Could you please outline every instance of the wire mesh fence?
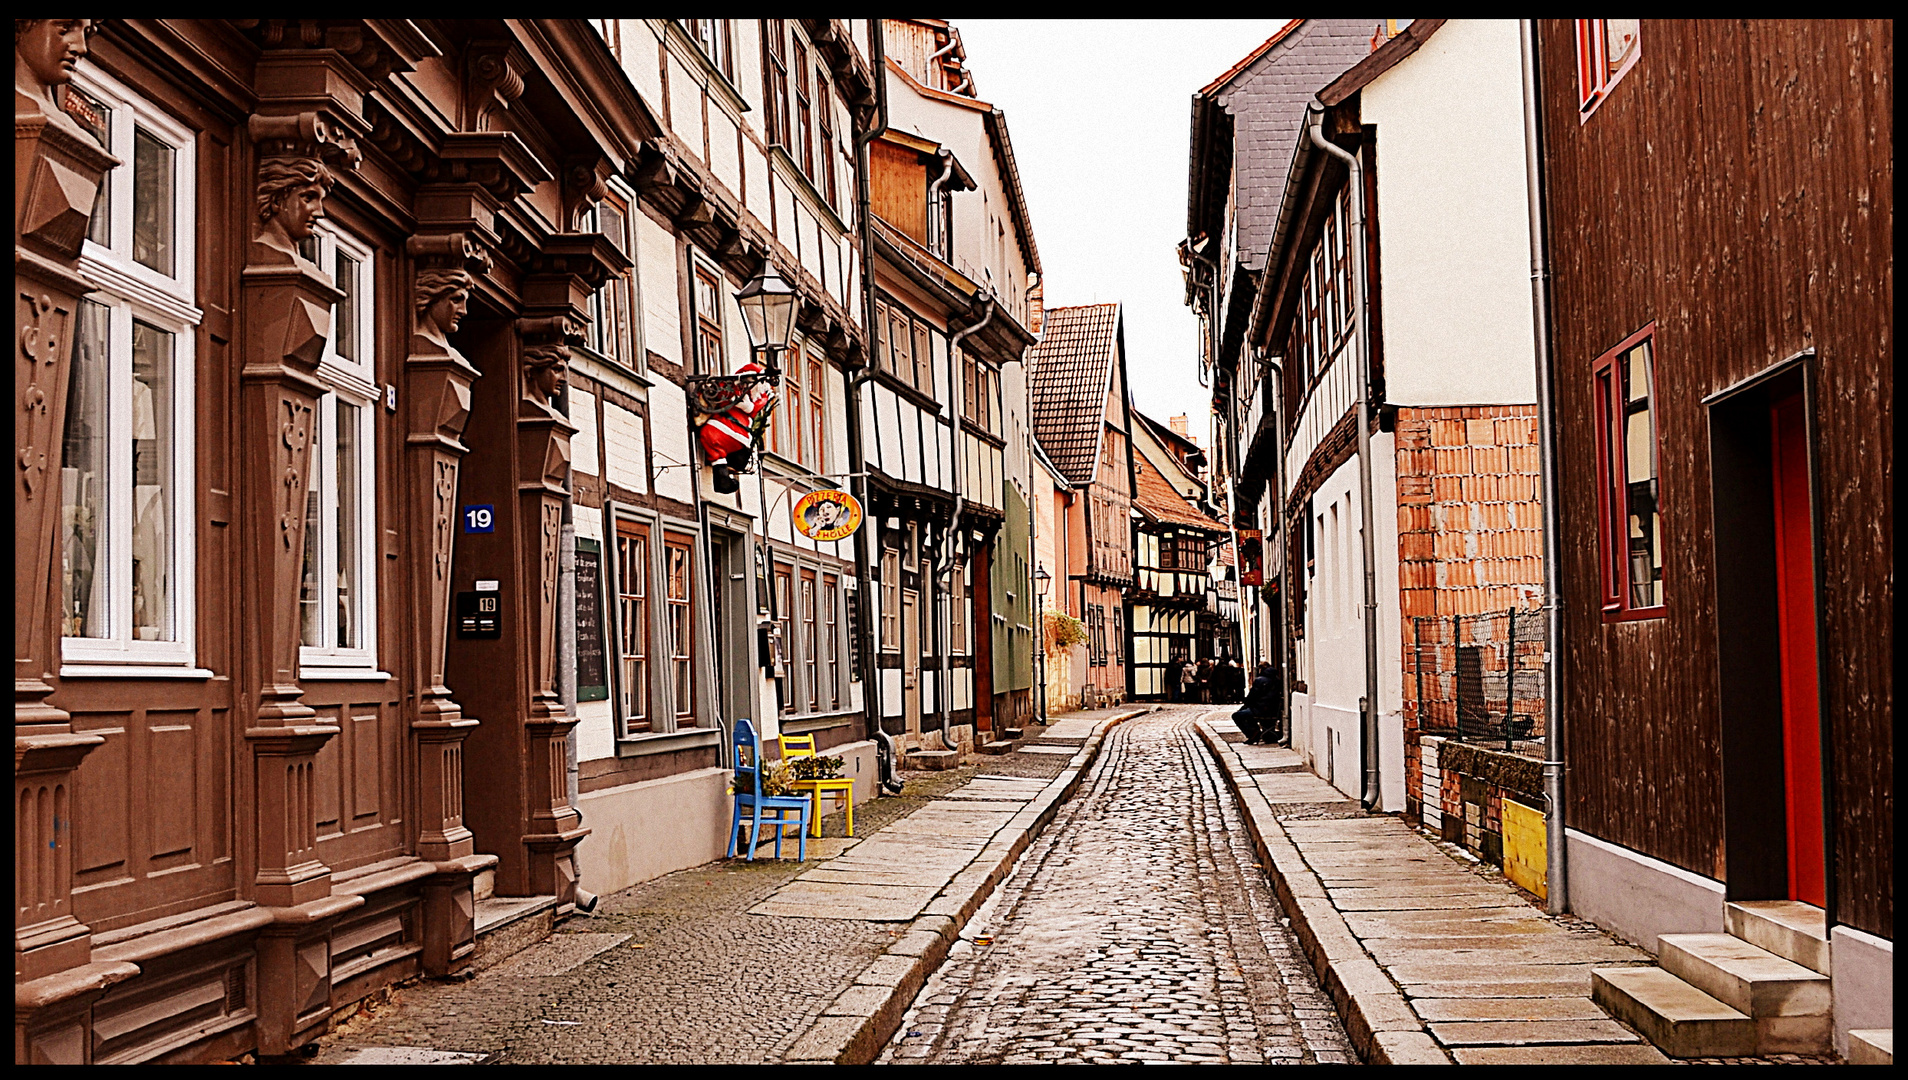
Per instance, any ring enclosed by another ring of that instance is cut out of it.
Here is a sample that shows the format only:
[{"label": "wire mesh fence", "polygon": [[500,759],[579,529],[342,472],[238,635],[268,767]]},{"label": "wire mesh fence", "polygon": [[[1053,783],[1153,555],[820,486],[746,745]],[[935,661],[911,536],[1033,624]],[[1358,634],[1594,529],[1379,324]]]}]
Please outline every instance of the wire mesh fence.
[{"label": "wire mesh fence", "polygon": [[1540,606],[1485,613],[1413,618],[1413,646],[1406,676],[1408,693],[1414,689],[1420,730],[1469,742],[1498,744],[1511,751],[1544,738],[1546,667],[1544,611]]}]

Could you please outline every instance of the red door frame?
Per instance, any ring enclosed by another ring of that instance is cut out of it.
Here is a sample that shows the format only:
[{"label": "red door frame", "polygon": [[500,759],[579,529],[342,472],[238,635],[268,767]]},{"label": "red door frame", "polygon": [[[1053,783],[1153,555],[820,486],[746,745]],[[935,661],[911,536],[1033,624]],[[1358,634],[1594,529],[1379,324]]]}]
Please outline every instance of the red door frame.
[{"label": "red door frame", "polygon": [[1789,897],[1826,908],[1825,837],[1814,562],[1804,396],[1799,389],[1771,402],[1770,411],[1776,576],[1781,668]]}]

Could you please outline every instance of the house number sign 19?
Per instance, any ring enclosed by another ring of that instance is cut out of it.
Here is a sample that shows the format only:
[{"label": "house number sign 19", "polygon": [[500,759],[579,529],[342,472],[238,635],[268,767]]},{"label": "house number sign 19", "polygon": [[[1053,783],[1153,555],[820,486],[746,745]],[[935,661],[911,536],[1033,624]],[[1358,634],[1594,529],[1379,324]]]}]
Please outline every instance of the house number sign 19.
[{"label": "house number sign 19", "polygon": [[494,533],[495,521],[494,505],[467,505],[462,508],[463,520],[463,532],[468,533]]}]

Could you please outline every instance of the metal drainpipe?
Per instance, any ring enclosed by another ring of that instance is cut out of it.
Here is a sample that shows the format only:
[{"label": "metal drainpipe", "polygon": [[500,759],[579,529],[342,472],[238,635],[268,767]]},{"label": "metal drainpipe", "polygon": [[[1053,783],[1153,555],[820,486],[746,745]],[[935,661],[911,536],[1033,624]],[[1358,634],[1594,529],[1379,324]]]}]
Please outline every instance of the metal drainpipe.
[{"label": "metal drainpipe", "polygon": [[[959,346],[968,337],[982,329],[991,321],[996,309],[996,298],[989,291],[983,298],[985,313],[979,321],[951,335],[948,349],[951,407],[953,422],[951,450],[955,497],[948,541],[943,546],[944,561],[938,559],[934,577],[936,583],[951,568],[955,543],[960,537],[960,517],[964,509],[964,476],[961,468],[962,400],[959,383],[961,368],[957,360]],[[951,663],[945,640],[946,634],[945,620],[936,618],[936,636],[941,642],[941,669],[936,702],[940,720],[938,731],[944,749],[952,750],[947,734],[950,723],[948,692],[951,682]]]},{"label": "metal drainpipe", "polygon": [[[944,184],[952,177],[954,169],[954,158],[951,151],[943,148],[937,152],[943,163],[941,175],[930,184],[926,201],[927,212],[930,216],[928,220],[929,224],[944,228],[940,218],[935,215],[935,199]],[[951,262],[952,248],[951,235],[939,237],[940,241],[947,248],[947,255]]]},{"label": "metal drainpipe", "polygon": [[1546,893],[1548,910],[1553,914],[1565,913],[1568,901],[1563,760],[1565,744],[1561,642],[1564,599],[1560,589],[1560,537],[1553,387],[1550,353],[1547,287],[1548,269],[1540,157],[1536,28],[1531,20],[1520,20],[1534,336],[1540,435],[1543,465],[1543,511],[1545,546],[1546,636],[1546,710],[1544,780],[1546,803]]},{"label": "metal drainpipe", "polygon": [[1369,299],[1365,268],[1365,207],[1361,165],[1357,155],[1346,151],[1325,137],[1322,127],[1324,108],[1315,98],[1308,109],[1306,131],[1314,146],[1346,162],[1350,171],[1351,207],[1349,229],[1356,241],[1352,244],[1353,280],[1357,293],[1355,330],[1359,371],[1359,394],[1357,418],[1364,608],[1365,695],[1361,702],[1363,789],[1361,801],[1367,811],[1383,806],[1379,775],[1377,657],[1377,611],[1375,573],[1375,521],[1372,486],[1370,432]]},{"label": "metal drainpipe", "polygon": [[[862,431],[862,388],[876,371],[877,320],[869,145],[888,130],[888,100],[886,92],[884,39],[880,17],[869,19],[871,66],[875,100],[875,123],[856,137],[857,173],[856,227],[859,234],[867,354],[865,366],[847,380],[847,428],[850,462],[861,475],[851,479],[867,516],[853,538],[859,580],[856,599],[862,647],[859,651],[864,707],[871,737],[883,736],[878,651],[874,642],[876,623],[873,557],[869,538],[873,528],[874,513]],[[889,767],[899,767],[891,753]]]}]

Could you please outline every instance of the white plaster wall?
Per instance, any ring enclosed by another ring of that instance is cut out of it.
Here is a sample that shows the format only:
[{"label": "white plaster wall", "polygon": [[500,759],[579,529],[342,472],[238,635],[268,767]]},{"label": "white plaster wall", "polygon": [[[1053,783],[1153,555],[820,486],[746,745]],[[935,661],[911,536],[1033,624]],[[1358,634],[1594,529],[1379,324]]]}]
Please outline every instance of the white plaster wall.
[{"label": "white plaster wall", "polygon": [[740,194],[742,187],[739,154],[738,136],[735,123],[729,116],[724,105],[713,99],[708,108],[709,128],[710,165],[717,179],[731,191]]},{"label": "white plaster wall", "polygon": [[598,475],[601,469],[597,447],[596,398],[588,392],[572,386],[569,391],[569,418],[578,429],[571,439],[572,465],[576,471],[591,475]]},{"label": "white plaster wall", "polygon": [[[1295,750],[1302,739],[1312,769],[1353,797],[1361,797],[1360,757],[1363,734],[1358,704],[1365,691],[1364,596],[1358,460],[1355,454],[1329,476],[1313,495],[1316,571],[1307,584],[1306,607],[1307,696],[1310,707],[1306,735],[1294,724]],[[1394,436],[1380,432],[1372,440],[1375,583],[1377,607],[1378,763],[1383,810],[1402,809],[1405,794],[1402,713],[1402,663],[1399,624]]]},{"label": "white plaster wall", "polygon": [[1378,218],[1382,229],[1380,280],[1388,400],[1407,405],[1534,402],[1535,388],[1519,34],[1514,20],[1451,20],[1414,54],[1364,87],[1361,97],[1361,120],[1377,127]]},{"label": "white plaster wall", "polygon": [[728,793],[729,769],[716,767],[581,794],[578,803],[591,832],[577,847],[580,881],[593,892],[607,894],[671,872],[722,858],[726,852],[732,800]]},{"label": "white plaster wall", "polygon": [[[658,379],[650,392],[650,413],[655,422],[652,429],[655,439],[654,455],[659,471],[655,477],[654,490],[658,494],[687,503],[693,501],[692,478],[688,466],[692,461],[686,417],[686,402],[683,390],[674,383]],[[674,468],[661,469],[660,466],[678,465]]]},{"label": "white plaster wall", "polygon": [[676,363],[682,361],[681,332],[677,278],[678,258],[676,240],[671,232],[642,213],[632,213],[631,217],[636,223],[637,259],[644,323],[644,347]]},{"label": "white plaster wall", "polygon": [[637,415],[611,402],[604,404],[604,442],[608,480],[638,493],[648,493],[648,472],[645,460],[643,427]]},{"label": "white plaster wall", "polygon": [[615,756],[614,723],[610,701],[584,701],[577,704],[578,723],[576,728],[578,756],[578,761],[591,761]]},{"label": "white plaster wall", "polygon": [[1725,897],[1724,884],[1573,829],[1566,829],[1566,878],[1568,910],[1634,942],[1653,953],[1659,952],[1658,937],[1666,933],[1725,933]]},{"label": "white plaster wall", "polygon": [[1891,941],[1843,926],[1835,926],[1830,932],[1835,1049],[1845,1057],[1848,1052],[1848,1031],[1893,1027],[1893,950]]},{"label": "white plaster wall", "polygon": [[704,157],[704,127],[702,119],[702,92],[687,68],[672,55],[668,59],[667,81],[669,89],[669,121],[672,131],[695,157]]}]

